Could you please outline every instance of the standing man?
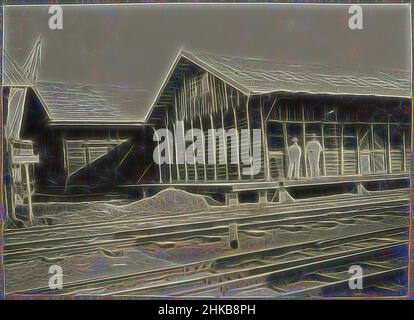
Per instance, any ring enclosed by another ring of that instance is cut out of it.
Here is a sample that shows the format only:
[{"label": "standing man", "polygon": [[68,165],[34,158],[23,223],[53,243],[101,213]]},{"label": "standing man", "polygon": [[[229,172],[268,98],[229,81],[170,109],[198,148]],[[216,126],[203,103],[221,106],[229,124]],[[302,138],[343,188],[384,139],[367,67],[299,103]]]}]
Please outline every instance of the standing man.
[{"label": "standing man", "polygon": [[318,140],[317,142],[316,135],[312,133],[312,140],[307,143],[306,148],[306,156],[308,160],[310,171],[310,177],[318,177],[320,176],[319,163],[320,155],[323,150],[321,145]]},{"label": "standing man", "polygon": [[298,140],[295,136],[292,140],[292,144],[288,148],[288,162],[289,160],[287,178],[290,179],[299,179],[300,165],[301,154],[302,152],[301,148],[298,144]]}]

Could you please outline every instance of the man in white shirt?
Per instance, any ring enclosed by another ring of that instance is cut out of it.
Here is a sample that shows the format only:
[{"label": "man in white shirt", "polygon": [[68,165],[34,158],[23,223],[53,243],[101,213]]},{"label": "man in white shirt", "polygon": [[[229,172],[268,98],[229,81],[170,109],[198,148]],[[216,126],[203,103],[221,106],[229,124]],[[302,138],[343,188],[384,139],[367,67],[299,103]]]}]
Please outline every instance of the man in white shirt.
[{"label": "man in white shirt", "polygon": [[320,175],[319,163],[320,155],[323,150],[321,145],[318,140],[317,142],[316,136],[314,133],[312,136],[312,140],[307,143],[306,148],[306,156],[308,160],[310,171],[310,177],[319,177]]},{"label": "man in white shirt", "polygon": [[288,147],[288,171],[287,178],[290,179],[299,179],[300,165],[300,161],[302,152],[301,148],[298,144],[298,140],[295,136],[292,140],[293,144]]}]

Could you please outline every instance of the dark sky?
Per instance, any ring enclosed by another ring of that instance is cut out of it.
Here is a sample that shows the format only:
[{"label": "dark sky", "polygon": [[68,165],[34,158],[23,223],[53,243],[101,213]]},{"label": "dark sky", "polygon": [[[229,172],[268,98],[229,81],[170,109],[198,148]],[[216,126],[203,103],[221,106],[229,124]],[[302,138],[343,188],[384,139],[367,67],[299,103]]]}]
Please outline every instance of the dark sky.
[{"label": "dark sky", "polygon": [[5,29],[5,47],[15,60],[22,63],[37,37],[42,36],[43,52],[40,76],[41,80],[62,81],[73,81],[92,84],[127,85],[139,89],[157,89],[180,47],[218,54],[245,56],[272,59],[282,63],[313,63],[365,71],[373,69],[386,69],[410,70],[410,7],[401,5],[363,6],[364,30],[352,30],[348,28],[348,6],[326,5],[217,5],[113,5],[63,6],[63,30],[49,30],[48,25],[48,6],[7,6],[4,13]]}]

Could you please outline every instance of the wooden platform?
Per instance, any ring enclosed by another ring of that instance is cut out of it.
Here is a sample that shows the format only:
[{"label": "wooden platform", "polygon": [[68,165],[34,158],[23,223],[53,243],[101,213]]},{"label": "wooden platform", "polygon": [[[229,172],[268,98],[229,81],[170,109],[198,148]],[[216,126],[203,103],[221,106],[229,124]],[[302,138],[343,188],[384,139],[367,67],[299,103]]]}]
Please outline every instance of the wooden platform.
[{"label": "wooden platform", "polygon": [[410,178],[408,173],[399,173],[397,174],[381,174],[359,175],[339,177],[322,177],[309,179],[289,180],[285,180],[270,182],[251,182],[245,183],[238,185],[233,186],[233,191],[255,190],[260,189],[272,189],[282,187],[297,187],[318,185],[337,184],[380,181],[401,180]]},{"label": "wooden platform", "polygon": [[[318,185],[337,184],[381,181],[402,180],[410,178],[409,173],[395,173],[393,174],[377,174],[361,175],[326,177],[322,177],[309,179],[289,180],[267,181],[208,181],[198,182],[194,181],[188,182],[159,183],[143,184],[135,185],[135,187],[150,187],[163,188],[174,187],[186,189],[191,188],[218,189],[223,190],[223,189],[234,192],[257,190],[274,189],[283,187],[286,188]],[[133,187],[131,185],[122,187]]]}]

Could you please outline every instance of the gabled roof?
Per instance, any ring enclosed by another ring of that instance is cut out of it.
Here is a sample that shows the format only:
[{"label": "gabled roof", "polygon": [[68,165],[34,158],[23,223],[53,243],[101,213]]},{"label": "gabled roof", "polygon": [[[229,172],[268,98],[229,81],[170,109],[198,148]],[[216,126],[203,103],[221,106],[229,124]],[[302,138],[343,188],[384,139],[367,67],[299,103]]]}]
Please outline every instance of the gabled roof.
[{"label": "gabled roof", "polygon": [[133,125],[145,123],[146,115],[150,106],[149,102],[153,95],[152,91],[132,89],[127,87],[113,86],[99,86],[86,84],[43,81],[37,81],[41,58],[41,42],[38,38],[25,62],[22,66],[14,60],[5,48],[1,73],[2,85],[6,87],[24,89],[24,98],[31,87],[44,108],[52,124],[63,125],[98,125],[102,124]]},{"label": "gabled roof", "polygon": [[143,110],[142,106],[147,99],[148,94],[146,90],[136,90],[124,87],[118,87],[110,86],[106,87],[71,83],[41,82],[36,82],[32,87],[41,102],[44,106],[52,124],[104,124],[108,123],[121,124],[135,124],[142,123],[144,119],[146,109]]},{"label": "gabled roof", "polygon": [[369,72],[364,72],[345,70],[319,65],[302,65],[280,64],[274,61],[254,58],[230,57],[214,55],[202,52],[193,52],[181,50],[177,56],[157,96],[147,117],[151,113],[153,108],[162,105],[163,95],[171,96],[174,85],[168,84],[176,71],[180,72],[187,69],[189,63],[197,66],[209,72],[245,94],[250,95],[258,95],[277,92],[342,95],[363,95],[411,98],[411,75],[409,71],[390,70],[386,71],[376,70]]},{"label": "gabled roof", "polygon": [[307,65],[277,64],[276,62],[262,59],[220,56],[204,53],[196,53],[182,50],[182,56],[211,72],[228,79],[240,87],[241,91],[246,91],[250,94],[263,94],[280,91],[295,92],[301,92],[317,94],[362,95],[411,97],[410,72],[398,71],[387,71],[375,70],[363,73],[352,69],[347,70],[317,65]]},{"label": "gabled roof", "polygon": [[148,107],[148,101],[152,94],[146,90],[137,90],[126,87],[112,86],[102,86],[88,85],[76,83],[66,83],[37,81],[41,55],[41,42],[38,38],[25,63],[21,66],[13,60],[6,50],[4,56],[3,85],[17,88],[20,87],[31,87],[42,104],[52,124],[73,125],[92,124],[96,125],[103,124],[130,125],[143,124]]}]

